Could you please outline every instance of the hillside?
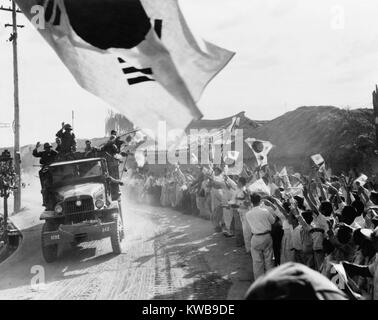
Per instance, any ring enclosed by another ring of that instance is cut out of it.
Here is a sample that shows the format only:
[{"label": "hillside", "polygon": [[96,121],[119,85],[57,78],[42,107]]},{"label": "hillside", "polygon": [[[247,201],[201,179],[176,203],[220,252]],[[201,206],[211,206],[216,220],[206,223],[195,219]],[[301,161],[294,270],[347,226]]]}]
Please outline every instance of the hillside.
[{"label": "hillside", "polygon": [[[270,121],[254,121],[243,115],[240,126],[244,131],[244,139],[251,137],[271,141],[275,146],[269,156],[269,161],[279,167],[290,166],[299,171],[307,171],[312,166],[310,155],[321,153],[330,167],[336,172],[345,171],[355,167],[367,173],[374,171],[378,172],[378,160],[374,153],[375,136],[373,110],[367,109],[346,110],[330,106],[320,106],[318,107],[301,107]],[[33,158],[32,153],[34,145],[28,145],[21,148],[22,167],[25,171],[36,170],[34,166],[39,164],[38,159]],[[244,150],[244,159],[249,165],[253,165],[255,157],[245,143]],[[107,138],[96,138],[91,140],[93,146],[97,146],[105,142]],[[78,139],[78,151],[85,148],[85,139]],[[219,121],[223,123],[229,118],[210,122],[212,126],[217,127]],[[206,120],[201,120],[202,127]]]},{"label": "hillside", "polygon": [[311,164],[309,157],[314,154],[321,153],[331,168],[336,171],[348,170],[352,167],[356,167],[362,170],[371,172],[372,166],[375,136],[373,110],[367,109],[345,110],[330,106],[322,106],[318,107],[301,107],[277,118],[256,129],[251,129],[244,135],[271,141],[275,146],[269,157],[272,162],[278,165],[288,165],[293,167],[297,170],[308,170]]}]

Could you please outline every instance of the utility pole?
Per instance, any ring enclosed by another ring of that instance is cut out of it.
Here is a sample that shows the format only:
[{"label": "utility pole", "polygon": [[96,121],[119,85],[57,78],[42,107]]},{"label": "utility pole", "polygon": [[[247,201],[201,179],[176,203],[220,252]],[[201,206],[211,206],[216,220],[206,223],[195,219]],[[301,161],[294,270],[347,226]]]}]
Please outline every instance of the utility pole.
[{"label": "utility pole", "polygon": [[9,40],[12,42],[13,48],[13,65],[14,87],[14,158],[15,172],[18,178],[16,184],[16,189],[14,193],[14,212],[19,212],[21,208],[21,170],[20,161],[21,163],[20,154],[20,126],[19,97],[18,74],[18,57],[17,46],[18,28],[23,28],[23,25],[17,25],[17,13],[21,12],[16,6],[15,0],[11,0],[12,2],[12,8],[5,8],[1,5],[0,10],[5,11],[12,11],[12,24],[6,24],[5,27],[12,27],[12,31],[13,31]]}]

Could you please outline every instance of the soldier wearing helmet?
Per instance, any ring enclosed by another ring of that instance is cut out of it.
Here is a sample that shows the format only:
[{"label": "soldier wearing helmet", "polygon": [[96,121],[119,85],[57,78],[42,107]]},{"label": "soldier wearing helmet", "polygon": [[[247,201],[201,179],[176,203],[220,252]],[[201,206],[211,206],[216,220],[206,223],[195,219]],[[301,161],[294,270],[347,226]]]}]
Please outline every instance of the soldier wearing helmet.
[{"label": "soldier wearing helmet", "polygon": [[44,151],[40,151],[39,153],[38,149],[40,146],[41,145],[39,141],[36,145],[35,149],[33,151],[33,156],[37,158],[42,158],[40,159],[40,163],[43,167],[44,166],[51,164],[53,161],[54,163],[55,157],[59,154],[54,150],[52,150],[52,145],[49,143],[45,143],[44,146]]},{"label": "soldier wearing helmet", "polygon": [[61,141],[60,149],[60,153],[65,154],[69,153],[77,151],[76,150],[76,138],[74,133],[72,132],[73,130],[72,126],[69,124],[65,124],[63,121],[62,125],[62,129],[57,132],[56,137],[60,139]]},{"label": "soldier wearing helmet", "polygon": [[41,192],[43,196],[43,205],[46,206],[48,205],[48,194],[47,190],[48,178],[47,166],[54,162],[55,159],[58,154],[55,150],[52,150],[52,145],[49,143],[45,143],[44,146],[44,151],[37,151],[41,144],[38,141],[35,148],[33,151],[33,156],[37,158],[40,158],[40,163],[42,167],[40,171],[39,170],[39,175],[42,189]]}]

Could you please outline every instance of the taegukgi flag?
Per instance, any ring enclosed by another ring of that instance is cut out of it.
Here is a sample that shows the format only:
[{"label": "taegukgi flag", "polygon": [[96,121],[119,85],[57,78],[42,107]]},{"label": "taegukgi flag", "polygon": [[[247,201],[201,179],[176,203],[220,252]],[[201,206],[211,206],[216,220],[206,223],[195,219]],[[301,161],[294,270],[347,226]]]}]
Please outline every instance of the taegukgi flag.
[{"label": "taegukgi flag", "polygon": [[180,10],[177,0],[49,0],[15,0],[23,12],[36,26],[39,12],[37,5],[43,7],[44,29],[38,28],[41,33],[76,79],[80,86],[104,100],[141,128],[151,128],[160,120],[166,120],[168,128],[185,128],[191,120],[201,118],[202,115],[196,104],[209,81],[232,59],[233,53],[206,42],[201,43],[195,39],[188,27]]},{"label": "taegukgi flag", "polygon": [[253,152],[255,154],[258,166],[262,167],[268,164],[268,160],[267,157],[273,146],[269,141],[266,141],[258,140],[254,138],[247,138],[245,141],[249,147]]}]

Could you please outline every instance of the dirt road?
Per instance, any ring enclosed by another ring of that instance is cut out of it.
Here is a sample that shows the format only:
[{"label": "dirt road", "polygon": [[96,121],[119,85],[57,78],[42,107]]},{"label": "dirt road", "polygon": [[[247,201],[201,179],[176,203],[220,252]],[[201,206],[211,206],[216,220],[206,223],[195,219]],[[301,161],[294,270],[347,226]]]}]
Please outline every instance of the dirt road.
[{"label": "dirt road", "polygon": [[18,250],[7,260],[0,265],[0,299],[241,299],[252,280],[251,258],[242,249],[235,247],[235,240],[213,232],[210,222],[196,217],[184,215],[171,209],[124,203],[126,228],[126,238],[123,244],[124,253],[117,256],[112,253],[109,239],[79,245],[75,248],[62,248],[60,258],[56,263],[48,264],[43,260],[40,247],[40,233],[42,225],[39,216],[42,209],[38,203],[40,194],[28,194],[25,190],[28,209],[12,218],[15,224],[22,230],[23,240]]}]

